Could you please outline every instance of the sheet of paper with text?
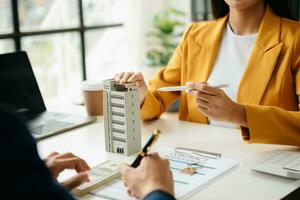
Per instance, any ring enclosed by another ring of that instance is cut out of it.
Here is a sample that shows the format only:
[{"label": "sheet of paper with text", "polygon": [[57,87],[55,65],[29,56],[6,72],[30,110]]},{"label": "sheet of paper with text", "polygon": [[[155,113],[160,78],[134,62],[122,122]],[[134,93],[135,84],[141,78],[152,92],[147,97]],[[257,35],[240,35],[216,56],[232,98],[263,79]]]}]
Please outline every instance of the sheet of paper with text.
[{"label": "sheet of paper with text", "polygon": [[[220,157],[215,157],[205,154],[200,153],[196,151],[179,149],[171,148],[160,148],[156,151],[162,156],[170,161],[170,166],[173,176],[174,180],[175,192],[176,199],[186,199],[206,186],[221,177],[221,175],[238,165],[237,161]],[[105,199],[116,200],[133,200],[136,198],[130,197],[127,193],[127,189],[124,185],[121,179],[115,179],[115,180],[89,193],[91,194]]]}]

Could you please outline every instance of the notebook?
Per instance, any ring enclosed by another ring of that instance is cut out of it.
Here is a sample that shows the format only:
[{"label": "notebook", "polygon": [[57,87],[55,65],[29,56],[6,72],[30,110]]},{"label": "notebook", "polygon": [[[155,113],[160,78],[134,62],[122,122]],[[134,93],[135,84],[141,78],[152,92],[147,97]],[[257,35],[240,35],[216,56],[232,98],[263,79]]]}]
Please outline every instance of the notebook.
[{"label": "notebook", "polygon": [[[221,157],[221,155],[219,154],[196,150],[187,149],[181,148],[172,148],[164,147],[157,150],[161,157],[167,158],[170,162],[170,167],[173,174],[174,183],[175,191],[175,195],[176,199],[186,199],[190,197],[197,192],[214,181],[215,181],[231,169],[238,165],[237,161]],[[124,185],[121,179],[117,178],[110,182],[105,184],[97,189],[91,191],[89,194],[100,197],[105,199],[124,200],[134,200],[135,198],[131,197],[127,194],[127,190]]]}]

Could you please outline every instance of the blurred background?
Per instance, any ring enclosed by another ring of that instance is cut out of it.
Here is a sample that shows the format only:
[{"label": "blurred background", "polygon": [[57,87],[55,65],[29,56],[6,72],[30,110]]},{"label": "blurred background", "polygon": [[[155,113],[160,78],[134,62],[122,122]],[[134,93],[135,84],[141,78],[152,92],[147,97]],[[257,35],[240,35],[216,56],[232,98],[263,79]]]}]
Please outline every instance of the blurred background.
[{"label": "blurred background", "polygon": [[[124,71],[140,71],[144,73],[147,79],[157,70],[166,64],[175,49],[182,34],[187,25],[192,21],[208,20],[212,18],[210,10],[210,0],[0,0],[0,54],[20,50],[27,51],[44,98],[49,99],[63,98],[73,100],[80,96],[80,85],[82,80],[100,80],[110,78],[117,72]],[[290,5],[295,16],[299,18],[299,0],[290,0]]]}]

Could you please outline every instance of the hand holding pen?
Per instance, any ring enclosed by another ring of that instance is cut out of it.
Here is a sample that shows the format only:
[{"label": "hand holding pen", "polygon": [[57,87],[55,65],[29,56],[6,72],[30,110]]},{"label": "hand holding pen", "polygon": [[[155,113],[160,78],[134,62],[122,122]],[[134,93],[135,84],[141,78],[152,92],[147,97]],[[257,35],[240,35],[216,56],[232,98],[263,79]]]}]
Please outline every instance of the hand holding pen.
[{"label": "hand holding pen", "polygon": [[154,132],[150,139],[148,141],[143,148],[137,157],[131,165],[131,167],[135,168],[138,167],[141,161],[147,154],[155,142],[156,142],[160,135],[160,130],[154,130]]},{"label": "hand holding pen", "polygon": [[172,176],[170,169],[169,161],[165,159],[160,157],[157,153],[151,153],[142,159],[141,164],[137,168],[133,168],[127,165],[123,164],[120,168],[120,172],[123,180],[128,189],[129,196],[134,196],[140,199],[144,199],[145,196],[151,192],[156,190],[163,191],[170,194],[170,195],[174,195],[174,188]]},{"label": "hand holding pen", "polygon": [[185,84],[192,89],[187,93],[195,97],[196,108],[203,114],[209,118],[213,120],[226,122],[231,123],[245,127],[247,127],[247,123],[246,118],[245,109],[244,105],[235,102],[229,98],[225,92],[221,89],[217,87],[212,87],[207,84],[194,82]]},{"label": "hand holding pen", "polygon": [[128,192],[130,196],[134,196],[142,199],[148,194],[153,191],[158,190],[163,191],[170,194],[170,195],[174,195],[174,188],[173,181],[169,166],[169,161],[160,157],[157,153],[152,153],[148,155],[150,149],[157,140],[160,134],[160,130],[154,130],[153,134],[141,151],[131,166],[125,165],[126,164],[121,165],[120,170],[123,180],[128,188]]}]

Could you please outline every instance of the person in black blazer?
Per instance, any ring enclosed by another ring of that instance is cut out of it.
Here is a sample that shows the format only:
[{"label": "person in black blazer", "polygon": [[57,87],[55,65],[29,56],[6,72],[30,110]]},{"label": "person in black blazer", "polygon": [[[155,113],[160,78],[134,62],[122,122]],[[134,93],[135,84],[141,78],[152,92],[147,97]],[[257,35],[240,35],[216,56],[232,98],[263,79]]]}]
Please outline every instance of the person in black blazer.
[{"label": "person in black blazer", "polygon": [[[61,154],[55,152],[49,155],[46,159],[42,160],[39,156],[37,149],[36,142],[22,121],[12,114],[0,110],[0,151],[2,155],[0,157],[1,185],[0,193],[1,197],[5,197],[12,200],[17,199],[61,200],[74,200],[74,197],[68,192],[84,182],[89,181],[86,171],[90,169],[85,161],[71,153]],[[151,155],[142,161],[140,168],[146,174],[156,170],[159,168],[165,169],[156,172],[157,176],[150,176],[156,178],[150,178],[146,176],[138,180],[132,179],[132,175],[135,175],[136,171],[128,166],[121,166],[122,173],[127,172],[129,176],[126,176],[126,183],[129,187],[130,194],[135,195],[146,200],[174,200],[172,180],[169,170],[165,171],[168,166],[166,161],[159,158],[158,155]],[[56,179],[61,172],[66,169],[73,169],[77,171],[77,175],[62,183],[58,183]],[[133,187],[133,181],[139,181],[139,186]],[[138,187],[144,187],[148,189],[143,189]]]},{"label": "person in black blazer", "polygon": [[[1,137],[0,142],[0,151],[2,155],[0,157],[1,184],[0,195],[8,198],[6,199],[21,199],[66,200],[73,200],[74,198],[70,195],[68,191],[88,180],[88,175],[84,172],[90,169],[86,162],[70,153],[65,154],[53,153],[47,157],[44,161],[39,157],[35,141],[24,124],[15,116],[9,113],[0,111],[0,133]],[[56,180],[60,172],[67,168],[70,169],[75,169],[79,174],[60,184]]]}]

